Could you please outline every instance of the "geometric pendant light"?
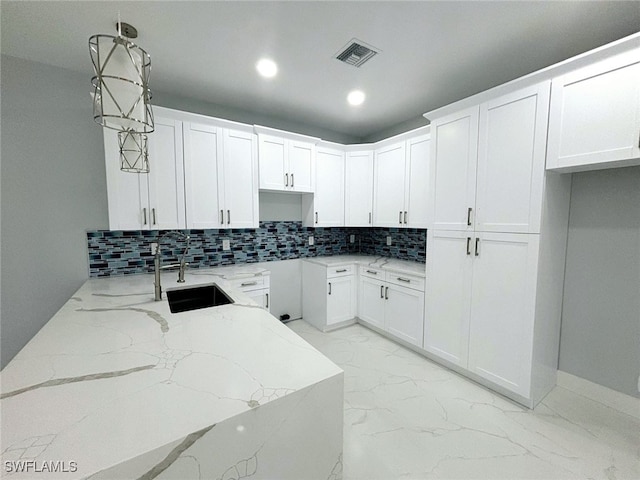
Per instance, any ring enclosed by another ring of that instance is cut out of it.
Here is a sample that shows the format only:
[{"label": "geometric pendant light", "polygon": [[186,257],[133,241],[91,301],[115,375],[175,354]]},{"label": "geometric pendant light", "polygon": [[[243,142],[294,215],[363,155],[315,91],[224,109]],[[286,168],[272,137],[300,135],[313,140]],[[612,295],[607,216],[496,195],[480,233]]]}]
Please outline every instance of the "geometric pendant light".
[{"label": "geometric pendant light", "polygon": [[130,130],[125,132],[118,132],[118,139],[120,158],[120,169],[125,172],[138,173],[149,173],[148,146],[148,140],[147,135],[143,133],[138,133]]},{"label": "geometric pendant light", "polygon": [[130,25],[117,21],[118,36],[100,34],[91,36],[89,40],[89,47],[95,75],[92,79],[94,91],[94,120],[104,127],[125,132],[150,133],[154,131],[154,124],[150,101],[149,78],[151,66],[150,56],[143,50],[128,39],[137,37],[137,30]]}]

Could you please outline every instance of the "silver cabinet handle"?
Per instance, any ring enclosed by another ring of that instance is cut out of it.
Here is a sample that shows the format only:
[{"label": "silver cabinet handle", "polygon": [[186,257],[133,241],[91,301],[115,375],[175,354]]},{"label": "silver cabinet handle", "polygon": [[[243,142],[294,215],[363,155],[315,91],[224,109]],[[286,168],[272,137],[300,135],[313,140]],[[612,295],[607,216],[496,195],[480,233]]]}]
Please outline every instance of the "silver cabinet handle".
[{"label": "silver cabinet handle", "polygon": [[257,285],[257,282],[255,281],[251,282],[245,282],[241,283],[241,286],[250,286]]},{"label": "silver cabinet handle", "polygon": [[224,212],[221,208],[220,213],[220,224],[223,225],[224,225]]},{"label": "silver cabinet handle", "polygon": [[145,208],[143,208],[143,225],[147,225],[147,209]]},{"label": "silver cabinet handle", "polygon": [[397,277],[397,280],[408,283],[412,282],[410,281],[412,280],[405,278],[401,277]]},{"label": "silver cabinet handle", "polygon": [[376,271],[366,270],[366,272],[372,274],[376,275],[379,273]]},{"label": "silver cabinet handle", "polygon": [[384,290],[384,286],[381,285],[380,298],[384,299],[382,298],[384,298],[383,292]]},{"label": "silver cabinet handle", "polygon": [[318,212],[315,212],[315,222],[317,225],[318,221]]},{"label": "silver cabinet handle", "polygon": [[332,291],[331,286],[331,282],[328,283],[329,289],[329,290],[328,294],[331,295],[331,289]]},{"label": "silver cabinet handle", "polygon": [[157,224],[156,217],[156,210],[157,209],[153,208],[152,209],[153,225],[155,225]]},{"label": "silver cabinet handle", "polygon": [[399,214],[399,223],[401,226],[402,222],[402,211],[400,211]]},{"label": "silver cabinet handle", "polygon": [[339,269],[341,270],[336,270],[336,273],[340,273],[347,272],[347,269]]},{"label": "silver cabinet handle", "polygon": [[475,242],[475,256],[479,256],[479,246],[480,238],[478,237],[476,237]]},{"label": "silver cabinet handle", "polygon": [[294,188],[294,175],[292,172],[291,177],[291,187]]},{"label": "silver cabinet handle", "polygon": [[369,224],[373,223],[372,222],[372,214],[373,213],[369,212]]},{"label": "silver cabinet handle", "polygon": [[404,224],[407,224],[407,216],[408,212],[406,211],[404,211]]},{"label": "silver cabinet handle", "polygon": [[227,210],[227,224],[230,224],[231,223],[230,210]]},{"label": "silver cabinet handle", "polygon": [[467,237],[466,248],[466,253],[467,255],[471,255],[470,247],[471,237]]},{"label": "silver cabinet handle", "polygon": [[285,186],[287,187],[289,186],[289,182],[288,178],[289,176],[287,172],[285,175],[286,183],[285,181]]},{"label": "silver cabinet handle", "polygon": [[389,287],[385,287],[385,300],[388,300],[388,293]]},{"label": "silver cabinet handle", "polygon": [[264,294],[266,295],[266,307],[268,310],[269,306],[269,293]]},{"label": "silver cabinet handle", "polygon": [[472,209],[470,206],[468,209],[467,222],[467,226],[471,226],[471,219]]}]

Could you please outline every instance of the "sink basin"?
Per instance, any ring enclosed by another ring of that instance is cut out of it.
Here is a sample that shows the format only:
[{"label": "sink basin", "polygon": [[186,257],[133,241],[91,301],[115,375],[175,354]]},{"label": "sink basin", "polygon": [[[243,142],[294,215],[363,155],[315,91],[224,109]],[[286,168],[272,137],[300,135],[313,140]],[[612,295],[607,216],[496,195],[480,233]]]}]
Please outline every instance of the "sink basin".
[{"label": "sink basin", "polygon": [[234,303],[227,294],[214,283],[201,285],[173,288],[166,291],[168,301],[171,313],[176,313],[193,310],[218,306]]}]

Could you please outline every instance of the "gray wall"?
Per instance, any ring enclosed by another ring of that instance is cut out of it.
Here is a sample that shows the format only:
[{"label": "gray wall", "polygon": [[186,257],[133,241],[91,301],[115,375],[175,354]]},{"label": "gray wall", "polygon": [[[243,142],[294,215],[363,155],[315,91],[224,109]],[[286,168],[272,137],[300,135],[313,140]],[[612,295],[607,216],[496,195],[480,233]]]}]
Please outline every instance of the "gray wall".
[{"label": "gray wall", "polygon": [[638,397],[638,376],[640,372],[640,166],[573,174],[562,322],[559,369],[624,393]]},{"label": "gray wall", "polygon": [[209,103],[184,96],[153,91],[153,104],[165,107],[219,118],[249,124],[255,124],[316,137],[329,141],[346,144],[357,143],[362,139],[338,132],[284,119],[274,117],[256,112],[250,112]]},{"label": "gray wall", "polygon": [[106,228],[108,224],[106,187],[101,128],[93,122],[90,95],[90,77],[58,68],[5,56],[1,60],[1,158],[1,255],[2,261],[0,306],[1,328],[1,362],[2,368],[61,307],[88,276],[87,253],[85,230],[89,228]]}]

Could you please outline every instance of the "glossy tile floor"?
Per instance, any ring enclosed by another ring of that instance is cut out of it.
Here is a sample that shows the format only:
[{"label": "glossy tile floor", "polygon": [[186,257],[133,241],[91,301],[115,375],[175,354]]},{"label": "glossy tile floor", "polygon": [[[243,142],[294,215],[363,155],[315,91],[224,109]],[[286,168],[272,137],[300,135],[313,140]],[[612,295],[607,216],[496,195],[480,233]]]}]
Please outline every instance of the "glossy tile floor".
[{"label": "glossy tile floor", "polygon": [[532,411],[519,406],[485,389],[360,325],[356,325],[324,334],[300,319],[287,325],[345,370],[344,480],[457,478],[466,479],[640,479],[640,421],[558,386]]}]

